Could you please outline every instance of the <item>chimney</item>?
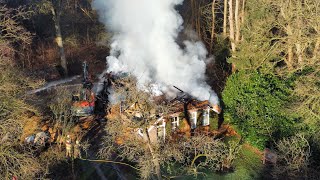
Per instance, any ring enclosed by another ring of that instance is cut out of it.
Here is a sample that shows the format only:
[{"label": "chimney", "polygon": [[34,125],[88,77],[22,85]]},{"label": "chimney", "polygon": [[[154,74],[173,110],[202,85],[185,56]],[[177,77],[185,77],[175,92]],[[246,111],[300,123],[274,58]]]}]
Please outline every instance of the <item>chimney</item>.
[{"label": "chimney", "polygon": [[213,104],[212,106],[212,110],[218,114],[220,114],[222,110],[221,107],[217,104]]}]

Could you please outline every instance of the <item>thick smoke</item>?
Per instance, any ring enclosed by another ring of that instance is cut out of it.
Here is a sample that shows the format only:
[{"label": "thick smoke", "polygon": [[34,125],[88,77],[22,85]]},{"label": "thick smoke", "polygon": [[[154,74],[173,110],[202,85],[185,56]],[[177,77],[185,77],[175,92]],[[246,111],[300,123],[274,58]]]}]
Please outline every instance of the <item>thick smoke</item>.
[{"label": "thick smoke", "polygon": [[112,42],[110,56],[107,57],[108,65],[108,71],[117,72],[129,72],[138,78],[138,82],[140,87],[146,84],[154,83],[163,92],[169,95],[173,93],[171,86],[174,85],[187,92],[200,100],[210,100],[213,104],[218,104],[218,98],[205,81],[206,58],[207,52],[204,46],[201,42],[185,41],[183,50],[176,42],[178,34],[182,29],[182,18],[175,9],[175,6],[181,4],[184,0],[94,0],[93,5],[98,11],[102,22],[115,33]]}]

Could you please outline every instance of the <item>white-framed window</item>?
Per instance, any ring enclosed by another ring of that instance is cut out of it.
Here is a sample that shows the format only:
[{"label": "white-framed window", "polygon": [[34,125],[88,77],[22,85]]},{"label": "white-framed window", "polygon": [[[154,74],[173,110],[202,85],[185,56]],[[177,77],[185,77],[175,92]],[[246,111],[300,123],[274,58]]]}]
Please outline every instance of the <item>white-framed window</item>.
[{"label": "white-framed window", "polygon": [[202,126],[208,126],[210,123],[210,109],[208,108],[203,110],[202,121]]},{"label": "white-framed window", "polygon": [[179,125],[179,116],[175,116],[177,117],[173,117],[172,120],[172,129],[175,130]]},{"label": "white-framed window", "polygon": [[190,116],[191,124],[191,129],[195,129],[197,126],[197,111],[193,111],[192,113],[191,111],[191,118]]}]

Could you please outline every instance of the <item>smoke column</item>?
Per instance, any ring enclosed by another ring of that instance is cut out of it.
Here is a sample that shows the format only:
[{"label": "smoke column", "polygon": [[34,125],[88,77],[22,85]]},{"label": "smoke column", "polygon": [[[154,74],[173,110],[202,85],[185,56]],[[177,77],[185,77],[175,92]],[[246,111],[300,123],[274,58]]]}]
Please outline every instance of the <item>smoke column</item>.
[{"label": "smoke column", "polygon": [[100,15],[100,20],[105,24],[108,29],[112,30],[115,34],[112,40],[110,56],[107,57],[108,71],[117,72],[129,72],[138,78],[138,86],[142,86],[149,83],[155,83],[159,89],[169,95],[173,93],[171,89],[172,85],[176,86],[187,92],[200,100],[207,100],[210,98],[211,103],[220,104],[216,94],[205,81],[206,59],[207,51],[201,42],[187,41],[183,42],[184,46],[183,50],[176,42],[178,34],[182,29],[182,18],[175,9],[175,6],[183,3],[183,0],[94,0],[93,5]]}]

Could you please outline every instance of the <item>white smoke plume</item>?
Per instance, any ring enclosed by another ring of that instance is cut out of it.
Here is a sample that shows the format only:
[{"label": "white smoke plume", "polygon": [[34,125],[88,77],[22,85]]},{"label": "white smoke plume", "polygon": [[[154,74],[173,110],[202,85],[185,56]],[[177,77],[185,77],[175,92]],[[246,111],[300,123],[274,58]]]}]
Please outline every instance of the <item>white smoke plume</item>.
[{"label": "white smoke plume", "polygon": [[187,92],[200,100],[207,100],[210,98],[211,103],[220,104],[216,94],[205,81],[206,60],[207,52],[204,45],[200,42],[188,41],[184,41],[184,48],[181,48],[176,42],[178,34],[183,28],[182,26],[183,20],[174,7],[184,2],[181,0],[94,0],[93,5],[100,15],[100,20],[105,24],[108,29],[112,30],[115,34],[112,41],[110,56],[107,57],[108,71],[117,72],[128,72],[136,76],[140,87],[145,84],[154,83],[165,93],[170,94],[172,86],[174,85]]}]

